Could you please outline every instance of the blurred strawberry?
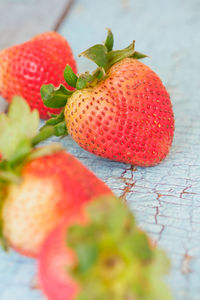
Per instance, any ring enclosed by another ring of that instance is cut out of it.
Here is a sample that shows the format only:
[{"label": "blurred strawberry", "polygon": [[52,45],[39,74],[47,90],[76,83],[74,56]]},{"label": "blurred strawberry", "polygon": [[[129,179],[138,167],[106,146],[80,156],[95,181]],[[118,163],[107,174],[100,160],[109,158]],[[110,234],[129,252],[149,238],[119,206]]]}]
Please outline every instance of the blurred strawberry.
[{"label": "blurred strawberry", "polygon": [[75,61],[70,47],[67,41],[59,34],[55,32],[48,32],[36,36],[31,40],[20,45],[18,45],[5,49],[0,52],[0,94],[9,102],[11,102],[13,96],[18,95],[24,97],[32,109],[35,108],[39,110],[40,116],[42,118],[47,118],[50,113],[58,113],[60,109],[50,109],[44,106],[40,94],[41,85],[51,83],[58,85],[61,83],[65,84],[70,89],[71,89],[66,83],[63,78],[63,70],[68,63],[76,74],[77,69]]},{"label": "blurred strawberry", "polygon": [[102,197],[84,205],[85,219],[84,214],[80,214],[78,219],[75,218],[59,225],[48,237],[42,246],[39,258],[39,280],[41,288],[49,300],[64,300],[85,299],[89,300],[100,299],[124,299],[151,300],[172,300],[172,296],[162,279],[163,275],[167,273],[169,268],[169,262],[164,252],[152,246],[151,242],[147,235],[136,227],[134,217],[127,207],[122,204],[120,200],[113,197]]},{"label": "blurred strawberry", "polygon": [[78,214],[83,204],[100,195],[112,194],[111,190],[89,170],[73,156],[63,150],[59,144],[54,144],[37,148],[32,148],[38,141],[38,135],[41,141],[42,134],[46,135],[51,128],[47,128],[41,133],[37,134],[39,119],[36,109],[32,113],[25,102],[19,98],[15,98],[12,103],[9,110],[8,116],[2,114],[0,117],[0,150],[3,154],[4,159],[0,164],[0,189],[6,191],[0,196],[2,205],[1,211],[2,213],[1,217],[2,239],[15,249],[24,255],[33,256],[37,256],[39,250],[41,245],[50,231],[65,218],[70,218],[71,214]]}]

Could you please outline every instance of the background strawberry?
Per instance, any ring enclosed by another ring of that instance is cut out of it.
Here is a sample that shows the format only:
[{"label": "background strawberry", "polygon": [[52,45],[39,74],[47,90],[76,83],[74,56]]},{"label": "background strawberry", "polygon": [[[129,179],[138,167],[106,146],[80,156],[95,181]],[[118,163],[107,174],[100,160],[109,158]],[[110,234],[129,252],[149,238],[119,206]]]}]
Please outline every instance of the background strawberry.
[{"label": "background strawberry", "polygon": [[42,246],[39,258],[39,279],[41,287],[43,291],[49,300],[98,299],[126,299],[149,300],[167,300],[172,299],[171,293],[162,281],[163,275],[167,273],[169,266],[168,260],[162,251],[152,246],[151,242],[145,233],[138,229],[133,216],[129,209],[123,205],[119,199],[108,197],[105,197],[95,200],[88,204],[85,204],[84,208],[88,221],[84,222],[81,217],[61,224],[52,232]]},{"label": "background strawberry", "polygon": [[44,106],[40,94],[40,88],[42,84],[52,83],[56,85],[62,83],[69,87],[63,79],[63,71],[66,65],[69,64],[76,74],[76,64],[70,47],[66,40],[62,36],[55,32],[46,32],[35,37],[31,40],[25,43],[11,47],[0,52],[0,94],[9,102],[11,102],[13,95],[19,95],[24,97],[32,109],[36,107],[39,111],[41,118],[47,118],[50,113],[58,113],[60,109],[50,109]]},{"label": "background strawberry", "polygon": [[[68,66],[64,73],[65,79],[71,86],[76,87],[76,91],[67,97],[64,115],[68,132],[79,145],[88,151],[100,156],[114,160],[140,166],[151,166],[156,164],[163,160],[168,153],[172,143],[174,131],[174,117],[170,98],[158,75],[147,66],[137,60],[146,56],[135,51],[134,42],[128,47],[123,50],[113,51],[113,36],[109,30],[107,39],[104,45],[96,45],[80,54],[94,61],[100,67],[91,75],[86,73],[77,77]],[[57,99],[60,94],[56,94],[57,90],[53,89],[52,85],[47,85],[42,87],[41,94],[45,104],[51,107],[52,103],[56,103]]]},{"label": "background strawberry", "polygon": [[[4,159],[0,165],[0,181],[6,192],[1,198],[2,207],[1,212],[3,238],[10,245],[18,251],[29,256],[37,256],[40,247],[47,235],[63,218],[67,218],[74,214],[79,214],[82,205],[86,202],[99,195],[113,194],[108,187],[90,171],[71,155],[65,152],[56,144],[35,149],[32,148],[33,141],[36,142],[35,137],[39,123],[39,119],[36,111],[30,112],[26,104],[21,98],[14,99],[9,111],[8,116],[2,114],[0,118],[0,150],[3,154]],[[10,137],[13,143],[10,145]]]}]

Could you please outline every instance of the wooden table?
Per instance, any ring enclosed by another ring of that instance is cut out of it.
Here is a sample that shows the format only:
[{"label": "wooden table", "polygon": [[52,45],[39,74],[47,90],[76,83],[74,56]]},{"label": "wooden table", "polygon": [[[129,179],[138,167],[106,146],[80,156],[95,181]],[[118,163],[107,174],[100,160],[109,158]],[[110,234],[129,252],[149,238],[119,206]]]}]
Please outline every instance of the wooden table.
[{"label": "wooden table", "polygon": [[[70,43],[76,56],[89,46],[104,40],[106,34],[105,27],[111,27],[115,35],[116,48],[125,47],[135,38],[137,50],[148,54],[152,57],[143,61],[153,68],[161,77],[171,95],[176,121],[176,130],[172,149],[166,160],[156,167],[135,169],[127,165],[105,160],[88,153],[75,144],[69,136],[62,140],[63,145],[108,184],[116,194],[127,199],[128,203],[136,215],[140,226],[144,229],[157,241],[158,245],[166,250],[172,262],[172,269],[170,274],[166,279],[172,289],[176,300],[200,300],[200,102],[200,0],[151,0],[103,0],[99,1],[85,0],[75,0],[70,10],[67,7],[70,1],[64,0],[0,0],[0,14],[1,18],[0,33],[0,48],[6,47],[29,38],[34,34],[56,28]],[[24,258],[11,251],[9,255],[0,251],[0,300],[40,300],[44,299],[39,290],[35,288],[34,278],[35,274],[35,261]],[[86,69],[92,70],[95,65],[82,58],[78,62],[80,72]],[[0,105],[2,110],[5,103],[1,101]]]}]

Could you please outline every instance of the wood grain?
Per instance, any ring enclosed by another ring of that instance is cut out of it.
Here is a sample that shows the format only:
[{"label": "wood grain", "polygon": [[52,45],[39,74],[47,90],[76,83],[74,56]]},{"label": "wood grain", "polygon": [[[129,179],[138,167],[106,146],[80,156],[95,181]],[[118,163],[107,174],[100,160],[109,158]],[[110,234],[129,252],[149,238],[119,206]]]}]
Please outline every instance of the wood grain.
[{"label": "wood grain", "polygon": [[0,30],[0,49],[2,49],[18,43],[24,42],[32,37],[36,34],[54,29],[60,17],[65,9],[67,5],[72,0],[0,0],[0,17],[1,21]]},{"label": "wood grain", "polygon": [[[93,157],[77,147],[70,139],[63,140],[67,149],[77,156],[103,179],[118,195],[126,197],[127,202],[135,213],[140,225],[154,238],[158,245],[166,250],[172,261],[172,270],[167,279],[173,291],[176,300],[200,300],[200,294],[200,154],[200,102],[200,62],[198,58],[200,51],[200,0],[194,0],[187,1],[181,0],[155,0],[151,1],[145,0],[116,0],[103,1],[77,0],[70,15],[62,25],[59,31],[69,40],[76,55],[95,43],[102,42],[105,38],[105,28],[110,27],[115,35],[115,45],[116,49],[127,46],[132,40],[136,40],[136,49],[151,56],[142,61],[152,67],[160,76],[170,93],[175,115],[175,136],[171,151],[167,159],[157,166],[152,168],[139,168],[135,171],[130,169],[130,166],[113,163]],[[87,69],[91,70],[95,67],[85,59],[81,57],[78,64],[81,72]]]},{"label": "wood grain", "polygon": [[[115,34],[116,48],[126,47],[133,39],[136,39],[136,50],[149,54],[151,58],[143,61],[150,66],[160,75],[170,94],[174,108],[176,123],[176,129],[173,145],[170,153],[166,160],[156,167],[148,168],[132,168],[128,165],[112,162],[95,156],[85,151],[76,145],[69,136],[61,140],[64,147],[78,158],[108,184],[117,195],[123,196],[136,215],[139,224],[154,238],[158,245],[166,250],[172,261],[172,271],[166,279],[173,291],[175,300],[200,300],[200,294],[200,154],[200,112],[199,108],[200,90],[200,62],[199,58],[200,48],[199,30],[200,26],[200,0],[194,0],[152,0],[103,0],[99,1],[85,0],[76,0],[75,4],[67,18],[60,26],[60,32],[68,39],[76,56],[89,46],[103,41],[106,33],[105,28],[110,26]],[[31,288],[31,284],[35,271],[35,265],[33,261],[24,258],[12,252],[10,256],[0,251],[0,300],[40,300],[44,299],[39,291]],[[13,20],[8,20],[8,14],[3,16],[4,24],[0,29],[3,44],[10,44],[14,39],[14,34],[19,41],[32,32],[33,28],[27,17],[27,26],[25,31],[20,20],[16,21],[17,15],[10,9]],[[4,7],[0,0],[0,10],[13,4],[16,6],[16,12],[29,3],[43,3],[35,0],[4,0]],[[56,19],[48,20],[53,14],[49,8],[45,15],[45,20],[41,20],[39,11],[35,29],[39,30],[41,24],[43,29],[49,21],[53,25]],[[78,59],[79,71],[94,69],[94,65],[84,59]],[[54,9],[58,9],[55,4],[63,1],[54,1]],[[18,28],[26,32],[21,35]],[[5,36],[9,32],[9,37]]]},{"label": "wood grain", "polygon": [[[21,43],[33,37],[33,36],[42,32],[53,30],[57,30],[69,11],[74,1],[72,0],[0,0],[0,18],[1,22],[0,27],[0,50],[16,44]],[[8,104],[0,97],[0,112],[5,110]]]}]

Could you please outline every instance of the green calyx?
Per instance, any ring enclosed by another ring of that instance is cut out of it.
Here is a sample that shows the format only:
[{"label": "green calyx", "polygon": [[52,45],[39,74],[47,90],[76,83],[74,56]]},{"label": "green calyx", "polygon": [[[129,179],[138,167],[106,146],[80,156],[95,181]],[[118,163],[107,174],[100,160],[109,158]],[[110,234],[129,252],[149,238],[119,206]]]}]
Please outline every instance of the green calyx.
[{"label": "green calyx", "polygon": [[[99,81],[106,79],[108,70],[116,63],[125,58],[141,59],[148,56],[139,52],[135,51],[135,40],[126,48],[122,50],[113,50],[114,38],[112,33],[110,29],[106,29],[108,30],[106,41],[102,44],[98,44],[91,47],[79,55],[87,58],[92,61],[97,65],[97,69],[91,74],[87,72],[77,75],[73,72],[72,68],[68,64],[64,71],[64,78],[67,84],[73,88],[74,90],[69,90],[62,84],[58,87],[54,87],[52,84],[42,85],[41,90],[41,96],[45,105],[51,108],[59,108],[64,107],[67,103],[69,97],[71,97],[75,90],[81,90],[82,89],[95,86]],[[63,130],[56,131],[56,135],[59,136],[66,135],[67,131],[64,120],[64,115],[62,115],[62,120],[59,116],[59,122],[55,124],[57,128],[61,126]],[[47,125],[50,121],[49,119]],[[58,124],[62,122],[59,126]],[[55,115],[53,118],[55,119]]]},{"label": "green calyx", "polygon": [[120,50],[112,50],[113,48],[114,42],[114,38],[112,33],[110,29],[108,29],[108,32],[106,40],[104,44],[98,44],[91,47],[85,51],[80,54],[79,56],[83,56],[91,60],[99,66],[97,67],[103,68],[105,72],[107,72],[111,66],[123,59],[126,58],[130,58],[139,59],[147,57],[147,55],[135,51],[135,41],[132,42],[127,48]]},{"label": "green calyx", "polygon": [[7,186],[4,184],[0,182],[0,246],[4,249],[2,250],[7,251],[8,249],[8,245],[3,233],[3,225],[2,214],[2,210],[5,197],[6,199],[7,191]]},{"label": "green calyx", "polygon": [[34,146],[43,141],[51,136],[55,135],[55,128],[52,126],[47,126],[38,133],[39,123],[40,121],[38,111],[35,110],[31,111],[25,100],[20,97],[14,97],[11,104],[10,103],[8,114],[0,113],[0,243],[4,249],[7,249],[7,244],[3,234],[3,222],[1,216],[1,211],[6,197],[9,184],[13,183],[20,184],[21,180],[21,172],[23,165],[30,160],[46,155],[48,155],[61,150],[61,144],[54,144],[37,148]]},{"label": "green calyx", "polygon": [[[108,300],[112,299],[119,300],[171,300],[172,298],[168,289],[162,281],[161,276],[168,272],[169,264],[167,257],[162,251],[152,247],[146,234],[137,228],[134,217],[128,208],[123,205],[119,199],[112,197],[104,197],[90,203],[86,210],[90,223],[84,226],[76,225],[71,226],[67,233],[67,246],[73,249],[77,256],[78,261],[77,265],[70,270],[71,274],[80,286],[80,293],[76,300],[98,300],[103,299]],[[164,296],[163,289],[165,290]]]},{"label": "green calyx", "polygon": [[[28,105],[25,100],[20,97],[14,97],[12,103],[10,104],[8,114],[0,113],[0,152],[2,159],[0,162],[0,182],[11,182],[20,183],[20,170],[23,163],[27,161],[34,151],[34,156],[40,149],[34,149],[34,146],[55,134],[55,130],[53,126],[47,126],[42,130],[38,133],[39,123],[40,121],[38,111],[36,110],[31,111]],[[51,146],[50,146],[44,148],[47,155],[51,150]]]}]

